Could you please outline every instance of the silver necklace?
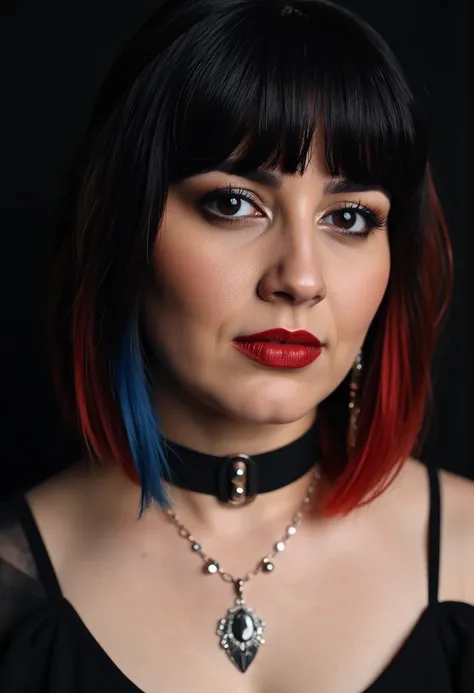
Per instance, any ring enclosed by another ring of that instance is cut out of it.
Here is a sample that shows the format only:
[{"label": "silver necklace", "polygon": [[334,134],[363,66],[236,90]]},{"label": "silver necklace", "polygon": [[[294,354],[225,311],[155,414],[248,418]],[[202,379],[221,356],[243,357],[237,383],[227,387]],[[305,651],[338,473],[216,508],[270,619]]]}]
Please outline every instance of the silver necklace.
[{"label": "silver necklace", "polygon": [[316,486],[315,481],[321,480],[320,471],[316,467],[305,497],[299,510],[294,516],[284,535],[275,543],[272,551],[259,561],[256,567],[239,579],[222,569],[217,561],[208,556],[190,532],[181,522],[177,514],[170,508],[165,511],[171,518],[179,531],[179,535],[190,543],[192,551],[201,557],[204,563],[204,573],[209,574],[218,574],[223,581],[233,584],[236,592],[235,603],[227,612],[226,616],[219,621],[216,633],[220,638],[220,644],[232,662],[241,672],[245,672],[254,659],[260,647],[265,641],[263,637],[266,626],[265,622],[258,617],[253,609],[247,606],[243,594],[244,584],[262,572],[268,574],[274,571],[273,559],[285,550],[287,542],[295,535],[302,521],[304,512],[308,508]]}]

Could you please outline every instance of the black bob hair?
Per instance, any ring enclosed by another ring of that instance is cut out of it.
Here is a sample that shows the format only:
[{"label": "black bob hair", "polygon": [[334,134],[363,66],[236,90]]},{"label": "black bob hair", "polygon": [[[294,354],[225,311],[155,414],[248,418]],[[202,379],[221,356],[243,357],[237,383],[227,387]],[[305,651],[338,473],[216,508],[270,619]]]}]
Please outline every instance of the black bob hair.
[{"label": "black bob hair", "polygon": [[348,416],[346,380],[318,408],[327,476],[338,481],[326,512],[349,511],[410,454],[419,436],[430,386],[430,363],[438,328],[451,288],[451,258],[449,241],[430,172],[424,124],[398,64],[386,43],[366,22],[327,0],[296,0],[289,4],[273,0],[166,0],[150,18],[115,63],[101,91],[76,165],[59,222],[52,266],[50,298],[48,306],[50,350],[54,382],[66,416],[81,433],[93,457],[103,461],[112,459],[143,486],[142,509],[153,499],[164,504],[161,469],[167,463],[160,444],[160,432],[149,401],[146,339],[139,332],[139,301],[150,275],[150,264],[170,186],[187,177],[213,169],[231,158],[237,158],[236,172],[268,168],[296,175],[304,171],[317,133],[321,136],[328,174],[384,187],[392,199],[388,226],[392,270],[388,289],[367,336],[358,444],[349,456],[344,444]]}]

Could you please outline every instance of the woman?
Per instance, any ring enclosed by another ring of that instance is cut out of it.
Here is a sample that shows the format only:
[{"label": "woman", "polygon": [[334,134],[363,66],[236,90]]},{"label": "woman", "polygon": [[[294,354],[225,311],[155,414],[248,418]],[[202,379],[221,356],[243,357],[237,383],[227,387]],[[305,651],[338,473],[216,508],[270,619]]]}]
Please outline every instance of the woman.
[{"label": "woman", "polygon": [[85,457],[70,468],[2,506],[0,536],[0,689],[2,693],[154,693],[188,691],[371,693],[466,693],[474,689],[474,492],[472,482],[427,468],[412,456],[420,439],[429,387],[429,362],[450,287],[450,247],[430,171],[424,128],[397,62],[380,36],[354,15],[322,0],[298,0],[288,6],[271,0],[169,0],[155,13],[110,72],[92,119],[58,235],[50,303],[52,367],[63,411],[85,440]]}]

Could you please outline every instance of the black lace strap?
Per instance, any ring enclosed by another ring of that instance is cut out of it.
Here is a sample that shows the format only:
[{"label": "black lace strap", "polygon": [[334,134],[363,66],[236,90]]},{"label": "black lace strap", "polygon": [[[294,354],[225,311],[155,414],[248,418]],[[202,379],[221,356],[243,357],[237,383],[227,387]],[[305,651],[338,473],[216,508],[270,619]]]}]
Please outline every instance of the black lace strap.
[{"label": "black lace strap", "polygon": [[62,597],[61,588],[42,537],[39,529],[27,500],[23,494],[18,494],[12,500],[22,526],[29,543],[31,552],[36,564],[40,581],[48,598],[53,601]]},{"label": "black lace strap", "polygon": [[441,514],[441,505],[439,475],[439,470],[435,467],[428,465],[429,486],[430,494],[429,526],[428,533],[428,574],[429,604],[437,603],[438,599],[439,572],[440,550]]}]

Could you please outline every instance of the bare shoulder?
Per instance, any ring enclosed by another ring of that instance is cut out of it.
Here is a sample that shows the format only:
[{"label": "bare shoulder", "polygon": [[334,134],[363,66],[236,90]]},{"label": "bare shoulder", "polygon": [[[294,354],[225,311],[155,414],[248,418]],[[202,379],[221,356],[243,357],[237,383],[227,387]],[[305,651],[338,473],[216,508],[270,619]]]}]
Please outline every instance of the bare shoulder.
[{"label": "bare shoulder", "polygon": [[[440,468],[439,472],[441,507],[440,563],[439,601],[459,601],[474,605],[474,481]],[[426,524],[429,511],[429,487],[426,464],[411,457],[402,470],[395,494],[409,502],[404,506],[414,508],[414,512],[420,513],[417,519]]]},{"label": "bare shoulder", "polygon": [[117,534],[118,529],[125,537],[125,528],[134,529],[137,525],[136,517],[140,498],[140,488],[130,482],[124,473],[116,466],[99,466],[86,457],[38,485],[26,493],[26,499],[30,507],[56,573],[59,578],[87,552],[92,542],[97,543]]},{"label": "bare shoulder", "polygon": [[443,514],[450,518],[455,535],[451,539],[456,545],[459,561],[457,567],[459,586],[459,594],[458,599],[474,606],[474,481],[470,479],[442,470],[440,474],[440,479]]},{"label": "bare shoulder", "polygon": [[71,466],[30,489],[25,495],[30,508],[56,572],[59,576],[62,567],[70,562],[75,553],[79,538],[88,528],[90,524],[97,521],[96,500],[101,484],[101,474],[94,471],[87,459],[81,459]]},{"label": "bare shoulder", "polygon": [[82,459],[33,487],[25,494],[29,505],[35,513],[45,515],[47,510],[57,515],[58,510],[64,512],[68,509],[80,490],[84,487],[86,481],[90,475],[90,471],[86,460]]}]

